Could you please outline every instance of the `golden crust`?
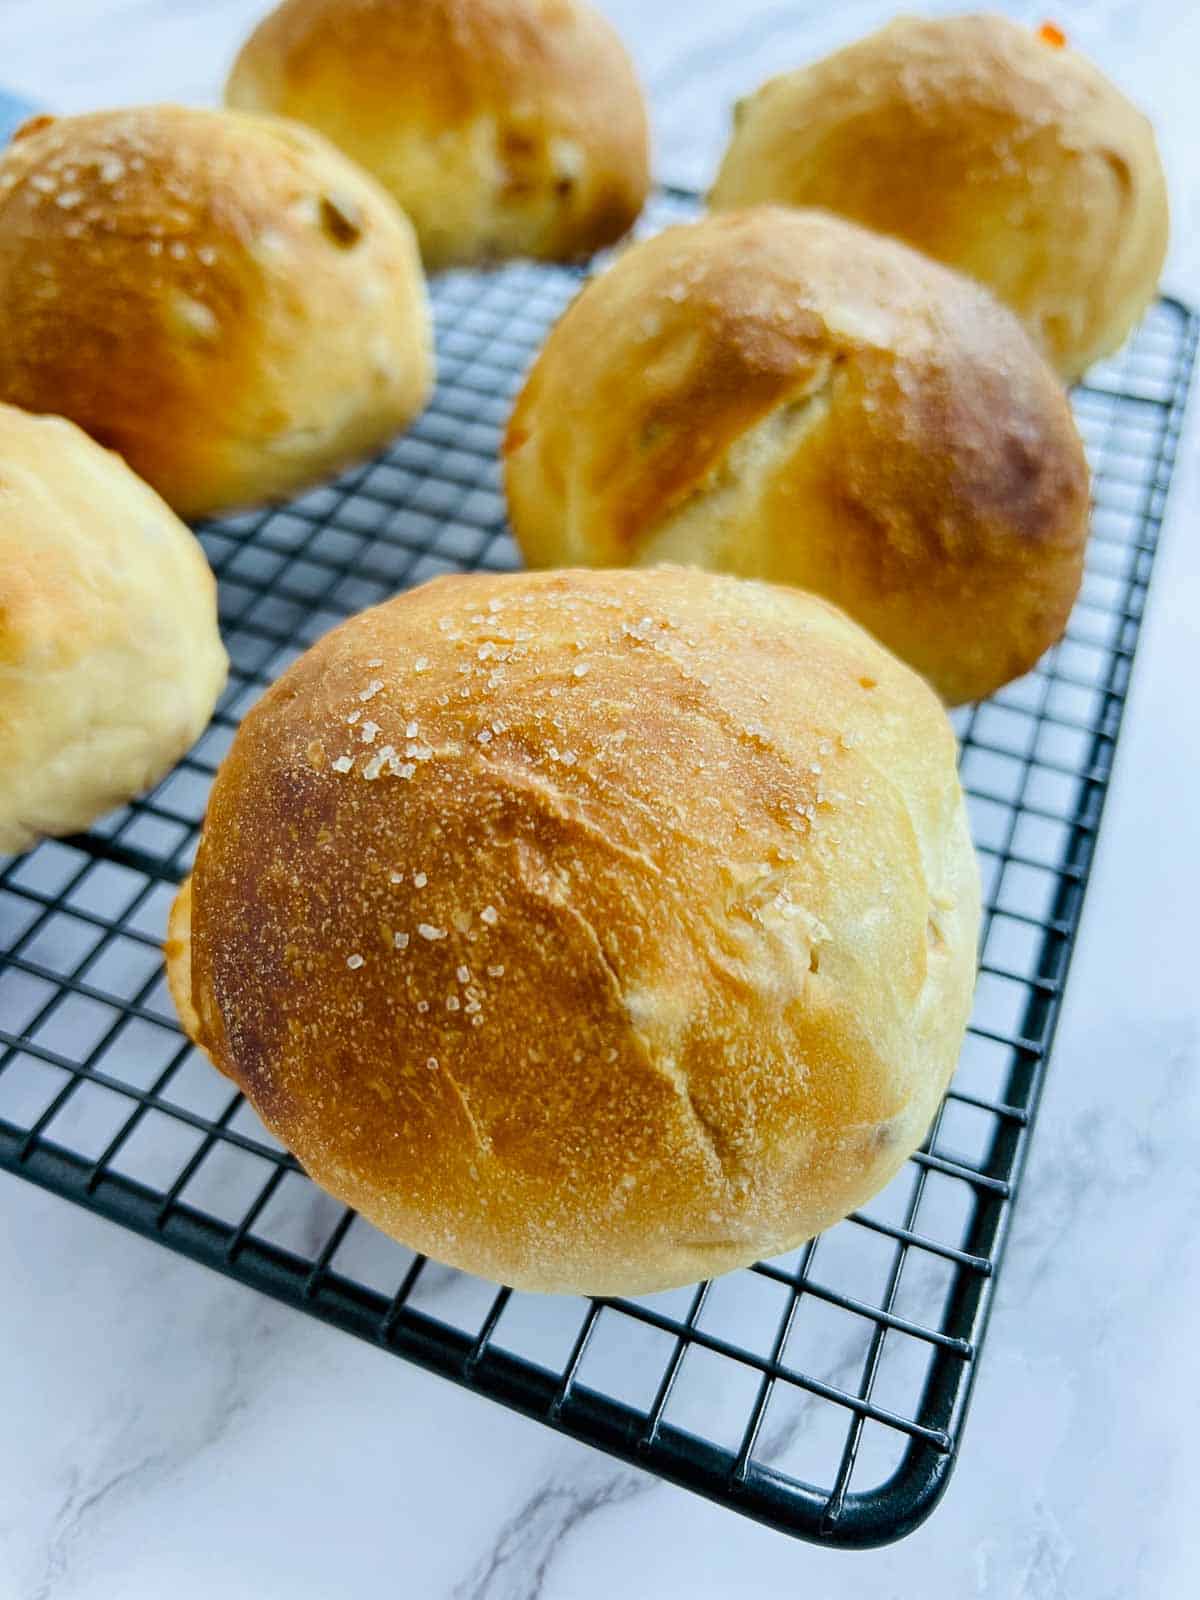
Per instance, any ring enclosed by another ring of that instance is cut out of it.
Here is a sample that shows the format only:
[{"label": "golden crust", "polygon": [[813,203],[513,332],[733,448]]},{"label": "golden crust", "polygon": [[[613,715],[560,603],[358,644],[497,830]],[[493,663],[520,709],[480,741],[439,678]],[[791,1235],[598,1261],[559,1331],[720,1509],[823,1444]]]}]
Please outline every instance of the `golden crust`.
[{"label": "golden crust", "polygon": [[730,209],[766,201],[825,208],[893,236],[978,279],[1018,312],[1065,379],[1075,380],[1092,362],[1120,345],[1154,294],[1166,251],[1169,215],[1165,182],[1151,124],[1087,59],[1008,19],[984,14],[932,20],[904,17],[809,67],[772,79],[737,108],[734,131],[710,198],[714,208]]},{"label": "golden crust", "polygon": [[44,835],[76,832],[158,780],[203,731],[225,680],[227,664],[217,625],[216,585],[198,541],[165,504],[118,459],[60,417],[37,417],[0,403],[0,854],[24,850]]},{"label": "golden crust", "polygon": [[384,193],[316,134],[275,119],[157,105],[62,119],[36,118],[0,157],[0,399],[71,417],[101,442],[113,447],[183,515],[197,516],[261,500],[281,498],[381,444],[422,407],[431,383],[430,331],[420,266],[410,226]]},{"label": "golden crust", "polygon": [[980,894],[947,719],[927,687],[833,608],[805,595],[674,568],[651,572],[526,574],[442,578],[352,619],[311,648],[249,713],[215,782],[192,880],[172,918],[171,983],[187,1028],[321,1184],[408,1244],[454,1264],[528,1289],[605,1292],[658,1289],[787,1249],[862,1202],[891,1176],[923,1136],[956,1059],[971,995]]},{"label": "golden crust", "polygon": [[1079,586],[1087,524],[1087,469],[1066,398],[1015,318],[977,285],[902,246],[823,213],[760,207],[677,227],[632,247],[582,291],[550,334],[516,402],[505,439],[507,497],[514,533],[531,564],[645,565],[668,559],[789,583],[831,598],[929,679],[950,703],[981,697],[1028,668],[1061,633]]},{"label": "golden crust", "polygon": [[169,916],[167,937],[164,943],[164,959],[168,987],[184,1032],[195,1041],[200,1033],[200,1021],[191,1001],[191,878],[184,881],[173,902]]},{"label": "golden crust", "polygon": [[237,58],[226,89],[227,104],[286,114],[317,127],[379,179],[411,217],[430,269],[520,255],[564,260],[592,252],[625,234],[644,205],[649,179],[647,116],[631,61],[611,25],[588,5],[570,0],[286,0],[255,29]]}]

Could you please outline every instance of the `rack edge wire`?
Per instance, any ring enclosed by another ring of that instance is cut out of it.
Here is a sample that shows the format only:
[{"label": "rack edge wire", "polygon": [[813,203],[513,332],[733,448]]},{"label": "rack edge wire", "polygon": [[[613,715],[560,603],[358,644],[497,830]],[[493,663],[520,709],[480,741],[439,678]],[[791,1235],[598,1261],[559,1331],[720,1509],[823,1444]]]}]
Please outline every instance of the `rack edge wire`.
[{"label": "rack edge wire", "polygon": [[[1022,1018],[1020,1034],[1040,1042],[1038,1050],[1016,1054],[1004,1097],[1024,1118],[998,1127],[982,1166],[1003,1175],[1009,1191],[1003,1196],[979,1193],[962,1248],[991,1262],[987,1276],[957,1277],[943,1323],[944,1331],[968,1341],[977,1356],[985,1336],[1010,1229],[1013,1206],[1023,1177],[1074,954],[1129,695],[1130,675],[1142,633],[1145,601],[1152,587],[1160,535],[1193,384],[1200,333],[1200,314],[1174,296],[1164,295],[1159,301],[1179,315],[1181,324],[1172,390],[1158,450],[1144,484],[1137,524],[1143,537],[1151,529],[1154,539],[1138,551],[1149,556],[1144,578],[1137,577],[1137,562],[1124,585],[1120,613],[1128,621],[1133,592],[1141,586],[1145,591],[1129,648],[1113,647],[1101,693],[1108,711],[1116,711],[1108,727],[1093,732],[1062,868],[1079,868],[1078,878],[1061,877],[1037,959],[1036,976],[1053,979],[1054,988],[1032,993]],[[838,1522],[836,1542],[864,1548],[893,1542],[915,1530],[932,1513],[947,1488],[958,1451],[938,1452],[914,1438],[894,1476],[870,1494],[848,1497]],[[977,1360],[969,1361],[961,1378],[953,1369],[959,1358],[938,1350],[917,1411],[960,1440],[977,1373]],[[1107,747],[1109,759],[1097,777],[1097,759]],[[834,1530],[825,1518],[820,1531],[823,1538]],[[1124,683],[1117,682],[1123,660],[1126,664]]]}]

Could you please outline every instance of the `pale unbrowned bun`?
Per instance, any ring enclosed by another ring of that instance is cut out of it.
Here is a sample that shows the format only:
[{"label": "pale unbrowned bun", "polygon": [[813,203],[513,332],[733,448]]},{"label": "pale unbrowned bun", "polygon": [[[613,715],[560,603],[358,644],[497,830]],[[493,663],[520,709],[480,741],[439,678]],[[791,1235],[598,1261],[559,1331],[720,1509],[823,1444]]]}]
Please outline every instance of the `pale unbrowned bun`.
[{"label": "pale unbrowned bun", "polygon": [[583,290],[550,334],[516,402],[505,441],[507,497],[514,533],[532,565],[642,565],[671,560],[794,584],[832,599],[928,679],[949,703],[976,699],[1028,669],[1063,630],[1080,582],[1087,521],[1087,471],[1082,447],[1062,390],[1016,319],[980,287],[903,246],[822,213],[763,207],[706,218],[633,246]]},{"label": "pale unbrowned bun", "polygon": [[809,67],[774,78],[736,108],[735,130],[709,200],[722,210],[766,201],[825,208],[900,239],[982,281],[1019,314],[1061,374],[1070,381],[1121,344],[1153,296],[1166,252],[1169,215],[1165,181],[1151,125],[1114,85],[1049,27],[1037,33],[1002,16],[970,15],[932,20],[906,16]]},{"label": "pale unbrowned bun", "polygon": [[114,455],[61,418],[36,417],[0,403],[0,854],[24,850],[44,835],[77,831],[161,778],[205,728],[225,679],[227,665],[217,626],[215,582],[196,539],[165,504]]},{"label": "pale unbrowned bun", "polygon": [[191,882],[176,903],[167,958],[183,1024],[320,1183],[408,1245],[496,1280],[547,1291],[637,1292],[683,1282],[788,1249],[858,1205],[889,1179],[923,1136],[957,1058],[972,990],[980,895],[947,717],[926,685],[832,607],[801,593],[678,569],[442,578],[356,617],[311,648],[249,713],[216,779]]},{"label": "pale unbrowned bun", "polygon": [[264,500],[277,500],[381,445],[423,406],[431,383],[430,325],[412,229],[387,195],[319,136],[282,120],[157,105],[28,123],[0,159],[0,400],[65,415],[120,453],[181,515],[196,516]]},{"label": "pale unbrowned bun", "polygon": [[648,189],[648,139],[645,106],[631,63],[610,23],[581,0],[285,0],[253,32],[234,65],[225,93],[229,105],[288,114],[318,128],[380,180],[411,217],[430,269],[523,256],[563,260],[590,253],[620,237],[638,216]]}]

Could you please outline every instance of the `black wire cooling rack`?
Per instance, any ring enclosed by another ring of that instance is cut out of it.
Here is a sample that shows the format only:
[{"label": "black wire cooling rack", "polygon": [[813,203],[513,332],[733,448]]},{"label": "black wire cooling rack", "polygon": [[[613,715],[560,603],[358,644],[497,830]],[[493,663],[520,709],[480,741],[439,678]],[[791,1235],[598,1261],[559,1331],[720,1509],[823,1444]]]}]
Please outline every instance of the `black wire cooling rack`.
[{"label": "black wire cooling rack", "polygon": [[[880,1544],[910,1531],[934,1506],[954,1461],[1087,883],[1197,343],[1197,319],[1177,302],[1158,301],[1127,351],[1074,393],[1095,476],[1095,507],[1086,581],[1066,637],[1031,674],[961,718],[962,770],[985,878],[986,911],[976,1009],[959,1070],[925,1146],[872,1205],[794,1253],[694,1288],[623,1301],[524,1296],[415,1257],[316,1189],[240,1098],[180,1036],[163,980],[159,946],[175,884],[189,866],[210,780],[246,707],[301,650],[343,616],[442,571],[517,566],[498,485],[497,438],[524,366],[579,282],[566,270],[522,264],[485,275],[447,275],[434,288],[441,378],[431,409],[382,457],[286,507],[205,527],[200,535],[221,581],[221,613],[234,672],[215,719],[196,747],[157,789],[82,836],[46,844],[0,870],[0,1165],[246,1283],[560,1429],[793,1534],[849,1545]],[[658,221],[689,208],[679,195],[660,200]]]}]

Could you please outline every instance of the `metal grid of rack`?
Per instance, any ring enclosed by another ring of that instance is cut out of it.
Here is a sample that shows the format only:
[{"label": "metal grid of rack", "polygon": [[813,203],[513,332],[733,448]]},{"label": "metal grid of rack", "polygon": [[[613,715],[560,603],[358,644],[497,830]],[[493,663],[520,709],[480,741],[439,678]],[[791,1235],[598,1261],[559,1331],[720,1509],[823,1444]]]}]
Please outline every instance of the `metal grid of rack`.
[{"label": "metal grid of rack", "polygon": [[[1087,580],[1066,636],[1032,674],[961,716],[962,770],[984,873],[986,909],[976,1010],[958,1073],[923,1148],[870,1206],[796,1252],[688,1290],[608,1302],[520,1295],[414,1256],[322,1193],[176,1029],[158,950],[175,884],[189,866],[210,780],[241,716],[269,681],[325,629],[349,613],[440,572],[518,565],[505,525],[496,456],[499,431],[524,366],[579,282],[569,270],[521,264],[484,275],[450,274],[434,287],[441,378],[432,407],[386,454],[287,506],[206,526],[200,535],[220,580],[222,625],[234,672],[210,729],[164,783],[92,830],[0,866],[0,1165],[236,1278],[580,1438],[793,1534],[849,1545],[880,1544],[910,1531],[936,1503],[956,1455],[994,1282],[1057,1017],[1100,819],[1196,349],[1197,319],[1177,302],[1158,301],[1128,349],[1073,396],[1096,476]],[[688,211],[684,196],[662,196],[656,221]]]}]

